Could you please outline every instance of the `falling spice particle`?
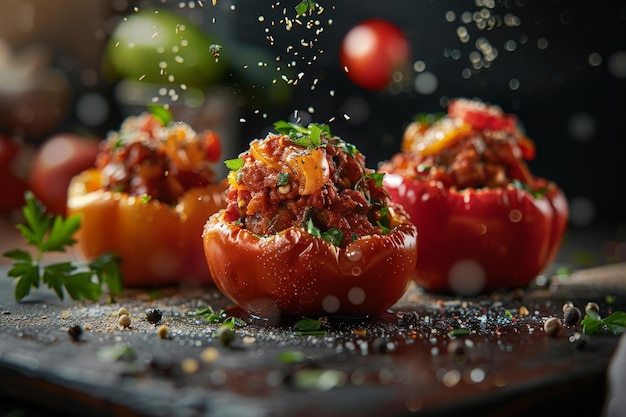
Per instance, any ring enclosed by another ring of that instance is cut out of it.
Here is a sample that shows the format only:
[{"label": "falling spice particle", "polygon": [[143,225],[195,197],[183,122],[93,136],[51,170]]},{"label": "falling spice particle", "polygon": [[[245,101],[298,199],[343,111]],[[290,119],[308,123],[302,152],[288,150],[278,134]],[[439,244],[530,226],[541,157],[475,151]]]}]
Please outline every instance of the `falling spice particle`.
[{"label": "falling spice particle", "polygon": [[219,58],[221,49],[222,49],[222,46],[218,44],[211,44],[209,47],[209,51],[216,59]]}]

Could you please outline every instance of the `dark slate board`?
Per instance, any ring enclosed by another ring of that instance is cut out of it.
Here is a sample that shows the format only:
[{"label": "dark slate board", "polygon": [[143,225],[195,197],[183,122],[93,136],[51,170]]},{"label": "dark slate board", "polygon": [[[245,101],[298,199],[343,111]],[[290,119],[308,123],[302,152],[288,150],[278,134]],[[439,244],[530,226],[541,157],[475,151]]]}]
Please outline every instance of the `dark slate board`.
[{"label": "dark slate board", "polygon": [[[567,280],[554,281],[550,287],[533,286],[527,289],[461,299],[445,295],[424,293],[414,286],[388,313],[377,317],[353,318],[323,318],[326,335],[300,336],[293,331],[294,317],[273,324],[256,321],[237,309],[214,288],[164,288],[157,291],[129,290],[114,303],[61,301],[45,289],[37,290],[19,304],[13,298],[13,281],[6,278],[7,264],[0,266],[0,414],[18,413],[23,416],[135,416],[228,417],[387,416],[502,415],[512,416],[551,412],[599,415],[605,406],[607,391],[607,372],[620,337],[609,335],[583,336],[580,326],[567,326],[555,338],[543,332],[543,321],[549,316],[562,316],[562,304],[569,299],[582,309],[589,300],[599,303],[604,314],[612,310],[626,310],[626,265],[590,269]],[[236,340],[226,347],[214,335],[217,325],[195,315],[196,310],[209,306],[246,320],[248,325],[236,329]],[[145,319],[145,310],[158,307],[163,314],[160,324],[169,326],[169,337],[160,339],[156,326]],[[120,328],[116,312],[122,306],[129,310],[133,319],[130,328]],[[80,325],[85,331],[77,342],[66,333],[71,325]],[[472,330],[470,335],[451,338],[448,331],[461,327]],[[301,355],[302,361],[286,362],[279,358],[287,352]],[[461,343],[464,352],[451,351],[452,343]],[[613,305],[606,304],[607,292],[616,297]],[[409,314],[417,313],[418,320],[409,320]],[[213,360],[202,359],[210,352]],[[520,314],[525,307],[530,315]]]}]

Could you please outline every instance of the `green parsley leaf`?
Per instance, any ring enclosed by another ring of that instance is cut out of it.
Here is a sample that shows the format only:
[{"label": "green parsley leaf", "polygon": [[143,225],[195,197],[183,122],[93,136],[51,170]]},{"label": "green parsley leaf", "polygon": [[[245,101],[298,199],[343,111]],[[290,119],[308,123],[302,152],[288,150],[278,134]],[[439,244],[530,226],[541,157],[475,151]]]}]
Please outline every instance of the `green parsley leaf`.
[{"label": "green parsley leaf", "polygon": [[226,318],[226,313],[222,310],[217,312],[210,306],[207,307],[199,310],[198,309],[195,313],[196,316],[204,316],[205,320],[210,323],[219,323]]},{"label": "green parsley leaf", "polygon": [[464,336],[472,334],[470,333],[472,332],[468,329],[460,328],[456,328],[447,333],[449,337],[452,338],[460,336]]},{"label": "green parsley leaf", "polygon": [[26,193],[25,206],[21,209],[26,222],[25,224],[17,224],[17,227],[28,244],[36,246],[42,246],[46,235],[49,229],[52,219],[50,216],[46,216],[45,209],[30,191]]},{"label": "green parsley leaf", "polygon": [[414,121],[424,124],[429,126],[433,124],[437,121],[446,116],[446,113],[440,112],[436,113],[419,113],[414,116]]},{"label": "green parsley leaf", "polygon": [[307,318],[303,318],[294,324],[294,329],[297,335],[324,335],[327,333],[325,330],[321,329],[322,325],[321,321],[319,320]]},{"label": "green parsley leaf", "polygon": [[119,259],[115,263],[111,258],[103,257],[85,266],[71,262],[62,262],[43,265],[41,261],[45,253],[54,251],[63,252],[75,243],[73,235],[80,227],[80,216],[76,215],[65,218],[58,215],[54,216],[49,213],[31,191],[25,193],[25,204],[22,210],[24,215],[25,223],[21,223],[16,226],[28,244],[35,247],[37,253],[34,257],[27,251],[19,249],[8,250],[2,255],[15,261],[6,275],[17,280],[14,296],[18,302],[28,295],[32,288],[38,288],[42,282],[55,292],[60,299],[64,298],[65,291],[73,299],[78,300],[87,299],[96,301],[101,295],[103,283],[107,285],[111,293],[120,294],[122,290],[122,276],[119,270]]},{"label": "green parsley leaf", "polygon": [[615,311],[610,315],[603,320],[604,324],[611,333],[615,334],[619,334],[623,333],[626,329],[626,313],[622,311]]},{"label": "green parsley leaf", "polygon": [[306,231],[313,236],[321,238],[324,240],[339,247],[343,238],[343,231],[335,228],[331,228],[323,232],[318,228],[314,225],[312,218],[309,217],[306,227]]},{"label": "green parsley leaf", "polygon": [[588,310],[586,315],[581,322],[583,329],[583,333],[589,335],[594,334],[598,334],[605,330],[612,334],[616,335],[624,333],[626,330],[626,313],[622,311],[616,311],[604,319],[594,310]]},{"label": "green parsley leaf", "polygon": [[123,277],[120,270],[120,266],[122,261],[120,257],[113,253],[104,253],[87,265],[89,269],[95,272],[99,284],[107,287],[112,294],[122,294],[123,290]]},{"label": "green parsley leaf", "polygon": [[373,173],[365,174],[356,182],[354,186],[354,190],[357,190],[361,183],[367,179],[373,179],[375,182],[375,186],[380,188],[383,184],[383,180],[385,173],[381,172],[375,172]]},{"label": "green parsley leaf", "polygon": [[321,235],[322,239],[337,246],[340,246],[343,239],[344,232],[338,229],[334,228],[331,228],[326,231],[322,232]]},{"label": "green parsley leaf", "polygon": [[316,331],[321,329],[322,325],[321,321],[316,319],[307,318],[305,317],[298,321],[294,325],[294,329],[300,331]]},{"label": "green parsley leaf", "polygon": [[546,194],[548,190],[548,186],[546,186],[538,190],[534,190],[529,187],[529,185],[518,180],[513,180],[512,183],[515,188],[523,190],[529,193],[535,198],[540,198],[546,195]]},{"label": "green parsley leaf", "polygon": [[235,159],[230,159],[224,160],[224,163],[228,169],[232,171],[236,171],[243,167],[244,163],[244,159],[242,158],[233,158]]},{"label": "green parsley leaf", "polygon": [[236,327],[242,327],[248,324],[242,319],[236,317],[228,316],[224,310],[215,311],[210,305],[208,307],[198,310],[194,314],[197,316],[204,316],[205,320],[209,323],[219,323],[232,329]]},{"label": "green parsley leaf", "polygon": [[297,11],[297,16],[306,16],[307,13],[313,12],[316,10],[317,6],[317,2],[313,0],[303,0],[295,7],[296,13]]},{"label": "green parsley leaf", "polygon": [[72,216],[65,218],[59,216],[55,216],[49,233],[41,248],[42,252],[49,252],[54,251],[65,252],[66,246],[71,246],[76,243],[76,242],[73,236],[80,227],[80,216]]},{"label": "green parsley leaf", "polygon": [[315,237],[321,237],[321,233],[319,229],[314,224],[312,218],[309,218],[307,222],[307,227],[306,229],[307,233],[308,233]]},{"label": "green parsley leaf", "polygon": [[297,145],[309,148],[316,148],[321,146],[321,141],[322,135],[328,137],[332,137],[329,126],[325,124],[320,124],[312,123],[305,127],[299,124],[285,121],[278,121],[274,123],[274,128],[278,133],[289,136],[291,141]]},{"label": "green parsley leaf", "polygon": [[277,186],[283,186],[289,184],[290,180],[290,174],[287,172],[281,172],[278,174],[277,181]]},{"label": "green parsley leaf", "polygon": [[161,122],[163,126],[167,126],[173,119],[173,116],[170,110],[160,105],[149,105],[148,108],[152,115]]},{"label": "green parsley leaf", "polygon": [[342,140],[338,142],[340,143],[333,145],[338,147],[343,150],[343,151],[349,155],[354,156],[359,153],[359,152],[358,148],[354,145],[349,143]]},{"label": "green parsley leaf", "polygon": [[388,234],[391,230],[391,222],[389,216],[389,208],[388,206],[384,206],[380,208],[380,212],[381,218],[377,222],[378,225],[381,229],[383,234]]}]

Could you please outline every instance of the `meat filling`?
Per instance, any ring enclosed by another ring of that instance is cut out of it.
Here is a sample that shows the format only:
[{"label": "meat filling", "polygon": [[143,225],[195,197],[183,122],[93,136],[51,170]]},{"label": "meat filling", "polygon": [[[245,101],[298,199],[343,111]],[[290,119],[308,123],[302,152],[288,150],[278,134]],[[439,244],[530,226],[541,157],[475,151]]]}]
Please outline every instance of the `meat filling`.
[{"label": "meat filling", "polygon": [[175,204],[180,197],[191,188],[208,185],[214,182],[214,172],[210,163],[204,160],[204,151],[201,139],[187,124],[180,123],[164,126],[149,113],[145,113],[139,116],[131,116],[124,121],[119,132],[111,132],[103,143],[96,161],[96,168],[101,170],[101,189],[137,196],[147,196],[168,204]]},{"label": "meat filling", "polygon": [[[389,198],[383,187],[376,183],[374,170],[366,168],[364,156],[336,137],[322,136],[321,144],[312,149],[297,145],[287,135],[271,134],[262,141],[258,140],[251,143],[251,151],[242,154],[243,166],[236,171],[231,172],[228,196],[227,220],[236,221],[252,233],[265,236],[274,234],[290,227],[309,229],[313,228],[323,232],[332,230],[341,232],[341,246],[345,246],[356,238],[376,234],[383,234],[389,206]],[[324,159],[317,160],[317,152]]]},{"label": "meat filling", "polygon": [[515,136],[501,131],[483,130],[479,131],[474,130],[450,146],[443,149],[440,153],[424,155],[414,152],[402,152],[395,155],[388,161],[381,165],[381,171],[391,172],[425,181],[437,181],[447,188],[451,188],[460,190],[468,188],[494,188],[505,187],[515,180],[523,182],[527,180],[525,164],[521,157],[520,151]]}]

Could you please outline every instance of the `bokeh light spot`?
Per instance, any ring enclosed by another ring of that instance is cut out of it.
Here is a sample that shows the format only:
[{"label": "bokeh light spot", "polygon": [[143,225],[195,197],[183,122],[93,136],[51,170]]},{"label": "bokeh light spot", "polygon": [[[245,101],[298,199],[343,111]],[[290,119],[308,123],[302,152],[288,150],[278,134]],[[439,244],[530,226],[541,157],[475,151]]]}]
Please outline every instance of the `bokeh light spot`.
[{"label": "bokeh light spot", "polygon": [[574,140],[581,141],[586,141],[592,139],[596,132],[596,120],[590,113],[581,112],[573,115],[568,122],[568,129],[569,133]]}]

